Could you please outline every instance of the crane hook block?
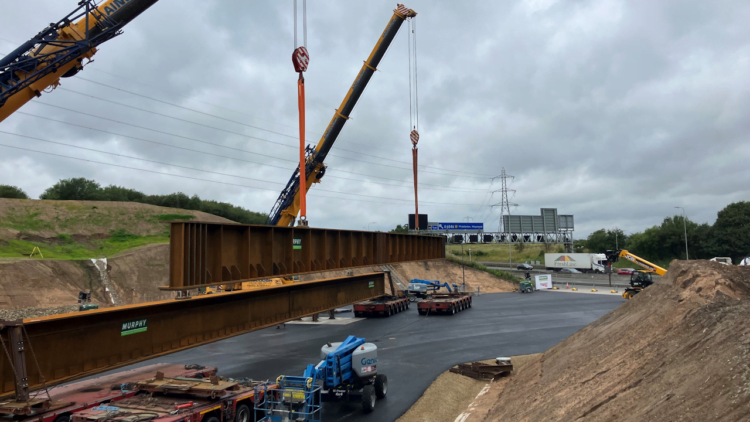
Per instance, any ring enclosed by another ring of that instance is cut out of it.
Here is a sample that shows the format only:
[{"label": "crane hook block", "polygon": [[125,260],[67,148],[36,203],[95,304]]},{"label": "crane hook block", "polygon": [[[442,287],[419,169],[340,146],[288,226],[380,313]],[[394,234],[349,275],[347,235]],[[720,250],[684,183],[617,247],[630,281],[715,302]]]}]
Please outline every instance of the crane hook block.
[{"label": "crane hook block", "polygon": [[416,147],[419,140],[419,135],[417,131],[416,130],[412,130],[410,135],[411,141],[414,147]]},{"label": "crane hook block", "polygon": [[295,70],[295,72],[306,72],[309,62],[309,54],[307,49],[303,46],[302,46],[295,49],[292,58]]}]

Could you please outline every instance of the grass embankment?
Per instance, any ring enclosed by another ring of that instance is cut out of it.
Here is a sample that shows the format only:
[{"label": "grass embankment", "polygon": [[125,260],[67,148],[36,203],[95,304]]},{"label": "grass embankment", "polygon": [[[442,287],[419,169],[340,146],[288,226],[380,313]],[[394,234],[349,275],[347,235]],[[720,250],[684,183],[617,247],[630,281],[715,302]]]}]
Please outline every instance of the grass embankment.
[{"label": "grass embankment", "polygon": [[131,234],[123,230],[110,232],[110,237],[103,239],[90,239],[84,243],[75,241],[69,234],[59,234],[55,242],[41,241],[11,240],[0,243],[0,257],[7,258],[29,257],[37,246],[41,252],[41,256],[34,252],[34,258],[55,259],[68,259],[73,260],[95,258],[113,255],[126,250],[155,243],[169,243],[169,236],[168,231],[161,235],[140,236]]},{"label": "grass embankment", "polygon": [[460,265],[465,265],[472,268],[489,273],[496,276],[509,281],[519,283],[522,279],[514,275],[509,272],[487,268],[487,267],[475,261],[463,260],[454,256],[446,255],[446,258],[450,261]]},{"label": "grass embankment", "polygon": [[[472,261],[507,263],[509,262],[509,254],[512,253],[512,262],[517,263],[532,262],[539,261],[543,266],[545,263],[544,257],[545,253],[563,253],[564,250],[562,245],[554,245],[546,252],[543,244],[532,244],[524,245],[521,251],[516,246],[512,246],[512,252],[509,253],[509,246],[506,244],[463,244],[464,258],[468,261],[470,257]],[[448,244],[446,247],[448,256],[461,260],[461,255],[462,245],[458,244]],[[619,261],[613,264],[613,268],[629,268],[640,269],[640,267],[633,263],[624,259],[620,259]],[[668,268],[670,262],[652,262],[666,269]]]},{"label": "grass embankment", "polygon": [[[504,262],[509,262],[509,255],[512,255],[512,262],[521,263],[528,261],[538,261],[543,262],[545,253],[544,246],[535,244],[524,245],[521,251],[515,246],[510,247],[506,244],[463,244],[464,256],[468,259],[470,255],[472,260],[481,261]],[[461,255],[462,245],[450,244],[447,247],[448,253],[454,255],[460,259]],[[550,249],[549,253],[560,252],[564,252],[563,245],[553,245]],[[508,251],[512,248],[511,252]]]},{"label": "grass embankment", "polygon": [[[42,254],[34,253],[34,258],[75,260],[110,256],[126,250],[152,244],[169,242],[169,227],[161,222],[194,219],[195,215],[181,214],[154,214],[140,211],[132,212],[122,211],[114,213],[97,211],[96,207],[85,207],[69,206],[64,208],[69,213],[61,218],[59,214],[53,217],[34,210],[11,209],[0,220],[0,228],[12,229],[24,234],[20,239],[16,238],[0,239],[0,257],[5,258],[29,257],[37,247]],[[126,228],[108,229],[103,228],[130,225],[134,227],[145,224],[156,227],[162,232],[146,234],[136,234]],[[101,228],[98,235],[87,235],[67,234],[77,232],[81,227],[94,228]],[[35,233],[58,233],[53,236],[32,235]]]}]

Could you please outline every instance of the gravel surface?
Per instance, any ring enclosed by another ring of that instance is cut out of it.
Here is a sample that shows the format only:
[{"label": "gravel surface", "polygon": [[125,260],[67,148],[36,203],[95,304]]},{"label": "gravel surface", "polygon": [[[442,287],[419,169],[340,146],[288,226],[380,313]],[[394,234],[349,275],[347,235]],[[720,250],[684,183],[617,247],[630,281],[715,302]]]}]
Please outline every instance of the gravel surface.
[{"label": "gravel surface", "polygon": [[78,311],[78,305],[66,305],[68,306],[63,306],[48,308],[36,308],[14,309],[0,309],[0,320],[12,321],[15,320],[32,318],[45,316],[76,312]]}]

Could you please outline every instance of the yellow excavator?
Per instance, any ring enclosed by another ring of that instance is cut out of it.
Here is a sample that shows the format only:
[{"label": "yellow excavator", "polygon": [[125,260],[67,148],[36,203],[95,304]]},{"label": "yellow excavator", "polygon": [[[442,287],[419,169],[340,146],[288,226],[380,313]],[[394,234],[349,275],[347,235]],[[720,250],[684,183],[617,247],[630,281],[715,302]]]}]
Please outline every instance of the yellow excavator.
[{"label": "yellow excavator", "polygon": [[631,274],[630,287],[623,292],[623,298],[630,299],[645,288],[653,284],[652,274],[656,274],[662,276],[666,274],[667,270],[661,267],[635,255],[626,250],[609,250],[605,252],[610,269],[612,263],[617,262],[619,258],[623,258],[631,262],[644,268],[644,270],[639,270]]}]

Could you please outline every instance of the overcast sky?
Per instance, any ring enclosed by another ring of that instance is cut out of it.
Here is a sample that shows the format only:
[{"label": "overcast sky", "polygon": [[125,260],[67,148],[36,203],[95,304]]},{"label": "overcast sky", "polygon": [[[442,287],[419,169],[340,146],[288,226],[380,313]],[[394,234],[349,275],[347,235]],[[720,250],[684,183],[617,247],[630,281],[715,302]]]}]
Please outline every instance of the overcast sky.
[{"label": "overcast sky", "polygon": [[[500,202],[498,179],[502,168],[515,177],[508,187],[515,189],[513,214],[539,214],[540,207],[556,207],[561,214],[575,214],[576,239],[604,226],[634,232],[659,223],[681,205],[693,221],[713,223],[717,212],[729,203],[750,198],[750,148],[747,138],[750,127],[750,2],[744,1],[437,1],[413,0],[418,42],[420,135],[420,213],[427,213],[431,222],[484,221],[488,230],[496,230],[499,211],[487,205]],[[75,77],[63,81],[62,88],[38,98],[0,124],[0,131],[66,144],[62,145],[0,133],[0,184],[18,185],[34,198],[61,178],[85,177],[154,194],[181,191],[267,213],[294,170],[298,155],[296,78],[290,58],[293,48],[293,0],[162,0],[126,27],[123,35],[102,45],[93,63]],[[409,130],[409,89],[406,30],[404,25],[328,156],[329,171],[321,184],[313,186],[307,203],[311,226],[348,229],[392,229],[414,211]],[[392,14],[395,1],[311,0],[308,5],[308,46],[312,60],[306,74],[308,143],[316,144]],[[5,54],[76,7],[76,0],[0,0],[0,53]],[[112,165],[143,169],[163,174],[128,169]]]}]

